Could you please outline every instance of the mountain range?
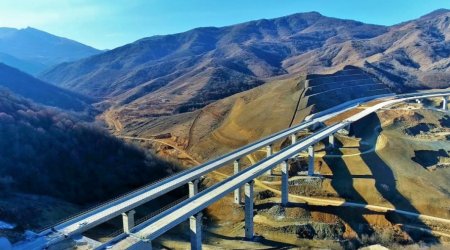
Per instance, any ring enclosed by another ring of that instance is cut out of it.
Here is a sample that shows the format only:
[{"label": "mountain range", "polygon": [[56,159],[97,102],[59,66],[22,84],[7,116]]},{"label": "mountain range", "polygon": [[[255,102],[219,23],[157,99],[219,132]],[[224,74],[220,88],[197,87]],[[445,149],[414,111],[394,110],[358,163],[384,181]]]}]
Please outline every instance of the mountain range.
[{"label": "mountain range", "polygon": [[159,111],[156,115],[164,115],[192,110],[203,106],[214,101],[263,84],[266,78],[289,73],[289,68],[285,66],[285,61],[295,55],[299,55],[311,50],[353,39],[365,39],[375,37],[387,31],[386,27],[364,24],[359,22],[325,17],[316,12],[312,12],[269,20],[261,20],[220,28],[200,28],[178,34],[145,38],[102,54],[71,63],[62,64],[42,74],[41,79],[89,96],[101,99],[106,98],[120,105],[155,106]]},{"label": "mountain range", "polygon": [[154,116],[168,115],[195,110],[215,101],[260,85],[276,77],[287,77],[311,73],[332,73],[349,65],[359,66],[375,75],[395,91],[406,91],[413,88],[447,87],[449,74],[449,38],[450,12],[446,10],[438,10],[418,19],[391,26],[372,25],[350,20],[343,20],[324,16],[316,12],[302,13],[269,20],[264,19],[220,28],[210,27],[194,29],[183,33],[145,38],[124,46],[79,61],[61,64],[41,74],[39,78],[54,84],[98,99],[103,108],[114,106],[126,106],[132,109],[147,110]]},{"label": "mountain range", "polygon": [[4,28],[0,28],[0,62],[11,66],[33,75],[58,64],[65,62],[74,61],[86,57],[100,53],[101,51],[69,39],[56,36],[40,30],[29,27],[24,29]]}]

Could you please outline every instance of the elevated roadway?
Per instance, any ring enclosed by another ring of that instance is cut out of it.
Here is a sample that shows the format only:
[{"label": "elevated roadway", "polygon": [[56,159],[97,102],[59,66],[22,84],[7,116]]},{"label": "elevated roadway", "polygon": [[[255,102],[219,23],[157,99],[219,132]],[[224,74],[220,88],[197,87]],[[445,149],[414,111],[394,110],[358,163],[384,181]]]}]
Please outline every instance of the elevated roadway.
[{"label": "elevated roadway", "polygon": [[442,97],[450,95],[450,90],[430,93],[425,92],[398,96],[390,95],[375,96],[370,98],[363,98],[351,101],[309,117],[306,121],[294,127],[284,130],[211,161],[185,171],[180,172],[167,178],[129,193],[52,227],[40,233],[33,239],[21,242],[15,245],[14,249],[41,249],[54,244],[68,237],[76,236],[98,225],[130,211],[139,206],[184,185],[197,180],[201,177],[254,152],[295,134],[302,130],[327,120],[355,107],[364,102],[379,99],[384,101],[366,109],[341,122],[325,128],[303,139],[256,164],[236,174],[214,186],[194,195],[189,199],[134,228],[127,234],[123,234],[112,242],[116,242],[121,238],[131,237],[136,239],[135,235],[140,239],[153,239],[189,217],[194,215],[218,199],[244,185],[264,172],[270,170],[287,159],[354,122],[374,112],[383,107],[407,100],[414,100],[420,98]]}]

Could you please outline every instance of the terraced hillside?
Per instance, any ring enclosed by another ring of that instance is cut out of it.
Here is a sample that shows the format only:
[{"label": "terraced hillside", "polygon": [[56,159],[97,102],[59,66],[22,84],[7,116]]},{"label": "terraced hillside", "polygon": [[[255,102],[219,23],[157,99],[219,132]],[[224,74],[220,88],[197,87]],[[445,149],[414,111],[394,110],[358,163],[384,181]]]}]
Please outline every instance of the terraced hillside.
[{"label": "terraced hillside", "polygon": [[[259,87],[232,96],[213,103],[199,110],[170,116],[154,117],[147,116],[141,110],[122,108],[109,111],[104,117],[111,127],[119,134],[140,138],[161,138],[157,140],[185,150],[199,160],[210,159],[263,137],[301,122],[312,112],[317,112],[352,99],[391,92],[388,88],[371,75],[359,68],[353,67],[345,67],[345,69],[329,75],[313,75],[301,76],[285,79],[276,79]],[[149,145],[163,154],[174,149],[160,143],[156,142]],[[177,151],[171,153],[176,155]]]},{"label": "terraced hillside", "polygon": [[[308,99],[307,106],[314,105],[316,110],[324,110],[330,108],[348,100],[360,98],[373,95],[385,94],[390,92],[386,86],[380,83],[380,81],[372,75],[356,67],[347,67],[343,70],[331,75],[319,75],[321,74],[310,75],[307,77],[306,90],[305,95]],[[331,96],[334,98],[329,98]]]}]

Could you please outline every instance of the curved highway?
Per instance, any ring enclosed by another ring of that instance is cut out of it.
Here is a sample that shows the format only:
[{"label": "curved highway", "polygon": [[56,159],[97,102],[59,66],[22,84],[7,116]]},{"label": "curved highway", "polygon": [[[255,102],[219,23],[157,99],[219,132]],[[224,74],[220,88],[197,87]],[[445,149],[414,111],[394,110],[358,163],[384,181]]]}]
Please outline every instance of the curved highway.
[{"label": "curved highway", "polygon": [[[384,95],[358,99],[337,106],[309,117],[309,120],[289,129],[284,130],[211,161],[185,171],[180,172],[165,179],[132,192],[55,226],[51,229],[41,232],[36,238],[16,244],[14,249],[41,249],[67,238],[78,234],[118,216],[170,191],[182,186],[234,161],[240,159],[253,152],[274,143],[313,125],[329,119],[357,106],[360,102],[381,99],[385,101],[362,111],[344,121],[322,129],[256,164],[205,190],[172,208],[167,210],[136,227],[132,229],[133,237],[137,235],[142,238],[153,239],[206,207],[222,197],[280,163],[317,142],[345,127],[349,124],[360,119],[381,108],[395,103],[413,99],[446,96],[450,95],[450,91],[416,93],[405,95]],[[130,235],[123,234],[113,240],[114,243]]]},{"label": "curved highway", "polygon": [[[111,241],[99,247],[100,249],[104,247],[114,245],[117,241],[125,240],[126,244],[122,242],[121,247],[125,246],[130,247],[137,243],[136,239],[149,240],[151,241],[195,214],[200,212],[207,207],[243,185],[262,175],[269,170],[286,160],[294,156],[299,152],[306,149],[312,145],[354,122],[361,119],[383,107],[412,99],[437,97],[450,95],[450,92],[441,92],[439,93],[423,93],[405,97],[400,96],[396,98],[382,102],[366,109],[348,118],[342,122],[329,126],[307,137],[269,157],[246,169],[208,188],[196,195],[165,211],[132,229],[130,233],[120,235]],[[368,205],[373,209],[385,210],[385,208]],[[410,215],[417,216],[406,211],[401,211],[402,214]]]}]

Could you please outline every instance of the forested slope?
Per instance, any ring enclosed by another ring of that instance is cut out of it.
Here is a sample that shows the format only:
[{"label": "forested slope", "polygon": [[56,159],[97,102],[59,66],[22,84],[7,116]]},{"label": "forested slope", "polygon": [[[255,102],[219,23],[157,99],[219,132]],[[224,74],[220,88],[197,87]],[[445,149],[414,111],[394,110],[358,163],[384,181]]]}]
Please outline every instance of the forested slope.
[{"label": "forested slope", "polygon": [[74,118],[60,111],[36,105],[5,92],[0,92],[0,193],[7,193],[18,192],[45,195],[64,200],[72,203],[83,204],[105,200],[160,178],[173,170],[173,166],[115,138],[100,130],[95,125],[79,122]]}]

